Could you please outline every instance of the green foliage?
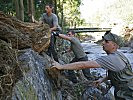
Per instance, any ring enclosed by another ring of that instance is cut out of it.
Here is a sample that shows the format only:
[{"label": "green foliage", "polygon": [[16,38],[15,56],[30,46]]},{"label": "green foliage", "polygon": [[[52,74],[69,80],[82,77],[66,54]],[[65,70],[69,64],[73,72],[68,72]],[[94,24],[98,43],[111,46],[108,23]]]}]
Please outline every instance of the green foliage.
[{"label": "green foliage", "polygon": [[44,7],[48,1],[49,0],[35,0],[35,19],[38,20],[39,20],[39,19],[44,12]]},{"label": "green foliage", "polygon": [[80,25],[81,20],[79,19],[81,19],[80,16],[79,6],[80,4],[79,0],[75,0],[71,1],[72,0],[67,0],[64,4],[63,8],[64,6],[64,19],[67,25],[70,27],[74,26],[75,27]]},{"label": "green foliage", "polygon": [[64,29],[62,30],[65,30],[65,28],[75,27],[80,26],[83,22],[84,20],[81,19],[80,16],[79,6],[81,5],[81,0],[57,0],[57,10],[58,14],[57,14],[59,18],[59,22],[60,24]]},{"label": "green foliage", "polygon": [[7,14],[14,15],[15,10],[14,5],[12,0],[0,0],[0,10]]},{"label": "green foliage", "polygon": [[[50,3],[54,5],[55,7],[56,14],[58,15],[60,24],[62,25],[60,26],[67,27],[78,26],[82,24],[84,20],[83,21],[80,17],[80,14],[79,7],[81,3],[81,0],[53,0],[55,1],[51,0],[36,0],[34,1],[35,11],[35,19],[38,20],[39,20],[39,19],[43,13],[44,12],[44,8],[45,4]],[[0,7],[1,11],[6,12],[4,13],[9,14],[13,16],[16,16],[15,8],[15,4],[14,0],[0,0]],[[24,6],[24,19],[25,21],[29,21],[28,11],[27,4],[27,0],[23,0]]]}]

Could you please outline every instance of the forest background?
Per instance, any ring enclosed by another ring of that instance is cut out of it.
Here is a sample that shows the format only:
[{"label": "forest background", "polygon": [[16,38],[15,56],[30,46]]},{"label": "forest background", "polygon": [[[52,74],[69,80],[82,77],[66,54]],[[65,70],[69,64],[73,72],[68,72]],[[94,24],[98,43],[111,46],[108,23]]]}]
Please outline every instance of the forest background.
[{"label": "forest background", "polygon": [[[76,27],[81,27],[79,26],[86,27],[111,27],[115,24],[123,24],[128,26],[133,24],[133,10],[132,3],[133,5],[133,0],[109,0],[66,0],[0,0],[0,10],[7,14],[12,15],[10,16],[15,16],[20,20],[26,22],[37,22],[43,13],[44,11],[44,6],[48,3],[53,4],[54,6],[54,13],[57,14],[57,15],[59,19],[59,23],[63,30],[67,28]],[[83,17],[85,16],[88,17],[87,20]],[[85,9],[85,5],[89,7],[87,7]],[[89,3],[88,5],[84,3]],[[104,6],[100,5],[103,4],[104,4]]]}]

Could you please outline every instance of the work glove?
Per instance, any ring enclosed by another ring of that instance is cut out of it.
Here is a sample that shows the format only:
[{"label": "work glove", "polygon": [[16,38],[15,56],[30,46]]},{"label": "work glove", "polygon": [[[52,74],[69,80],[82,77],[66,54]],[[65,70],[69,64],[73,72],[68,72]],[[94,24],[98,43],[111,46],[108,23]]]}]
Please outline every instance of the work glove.
[{"label": "work glove", "polygon": [[54,36],[59,36],[59,32],[52,32]]}]

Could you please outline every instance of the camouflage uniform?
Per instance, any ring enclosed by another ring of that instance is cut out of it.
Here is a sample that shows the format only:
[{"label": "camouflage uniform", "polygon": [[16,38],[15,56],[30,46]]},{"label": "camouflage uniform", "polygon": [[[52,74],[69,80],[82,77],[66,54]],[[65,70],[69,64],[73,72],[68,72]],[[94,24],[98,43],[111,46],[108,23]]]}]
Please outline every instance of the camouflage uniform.
[{"label": "camouflage uniform", "polygon": [[119,54],[119,56],[126,64],[127,65],[124,69],[117,72],[109,70],[108,73],[108,77],[111,81],[112,85],[115,87],[115,91],[114,92],[116,100],[133,100],[133,74],[131,66],[129,63],[128,59]]}]

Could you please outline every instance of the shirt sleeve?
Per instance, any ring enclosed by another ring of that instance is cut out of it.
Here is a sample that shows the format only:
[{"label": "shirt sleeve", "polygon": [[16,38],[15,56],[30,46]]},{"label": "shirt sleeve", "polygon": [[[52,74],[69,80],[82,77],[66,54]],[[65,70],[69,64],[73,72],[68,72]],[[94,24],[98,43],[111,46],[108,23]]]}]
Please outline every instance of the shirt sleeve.
[{"label": "shirt sleeve", "polygon": [[125,68],[126,66],[125,62],[123,62],[122,58],[121,60],[119,56],[113,54],[111,55],[103,56],[95,60],[99,65],[101,65],[102,68],[109,70],[115,71],[119,71]]},{"label": "shirt sleeve", "polygon": [[102,68],[109,70],[116,71],[115,67],[111,60],[108,56],[103,56],[95,60]]},{"label": "shirt sleeve", "polygon": [[71,42],[73,42],[75,44],[80,44],[80,43],[79,39],[75,37],[71,37]]},{"label": "shirt sleeve", "polygon": [[53,18],[53,22],[54,28],[55,26],[58,27],[58,19],[56,15],[54,15]]},{"label": "shirt sleeve", "polygon": [[75,42],[75,38],[72,37],[71,40],[71,42],[75,43],[73,42]]}]

